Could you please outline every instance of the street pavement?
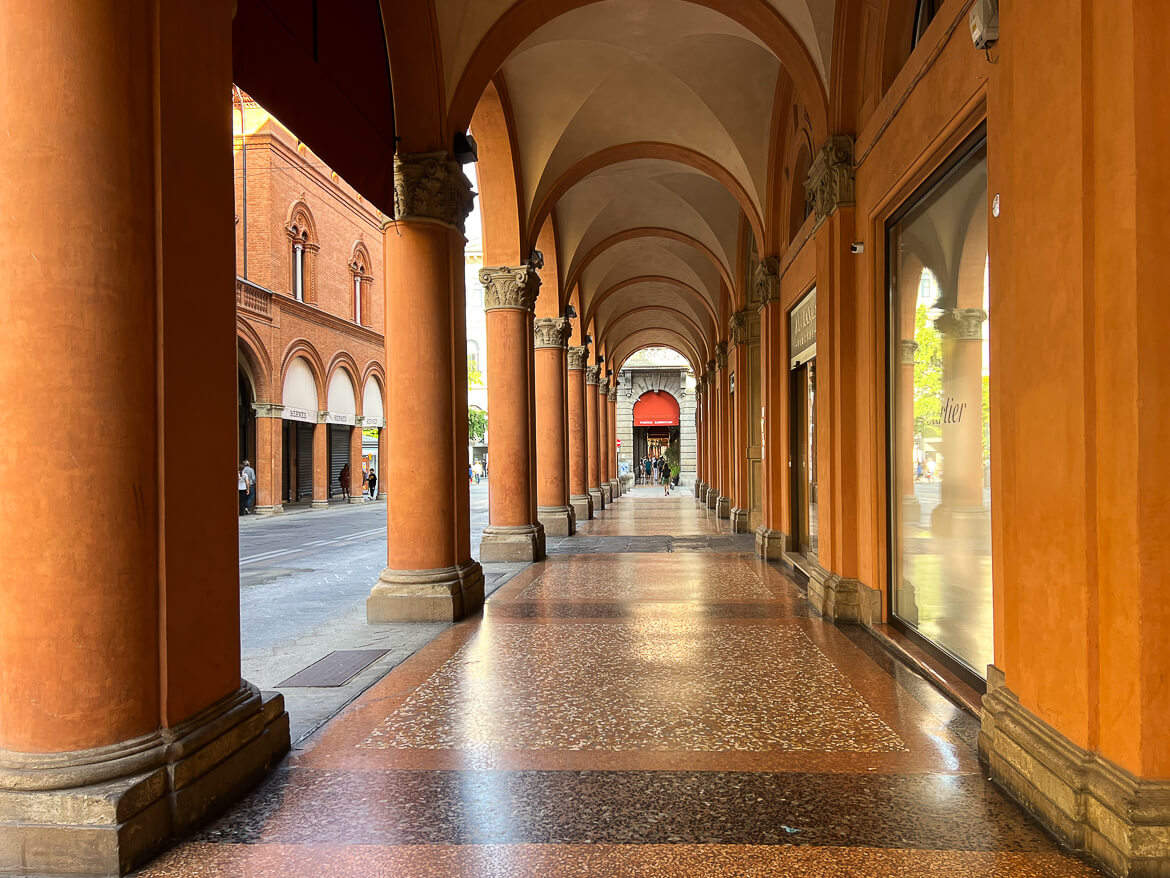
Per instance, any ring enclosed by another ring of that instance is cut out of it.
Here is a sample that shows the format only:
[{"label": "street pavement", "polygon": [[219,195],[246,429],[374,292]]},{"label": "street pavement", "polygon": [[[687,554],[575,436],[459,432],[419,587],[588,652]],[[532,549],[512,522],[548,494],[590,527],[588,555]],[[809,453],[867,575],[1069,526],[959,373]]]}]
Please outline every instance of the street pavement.
[{"label": "street pavement", "polygon": [[[447,627],[448,623],[405,623],[367,624],[364,601],[386,564],[386,503],[382,500],[359,506],[339,505],[320,511],[293,511],[273,516],[250,516],[239,519],[242,669],[244,678],[264,689],[283,692],[291,720],[294,746],[365,689]],[[279,687],[281,682],[335,650],[384,649],[388,653],[340,687]],[[479,539],[487,522],[487,484],[471,485],[472,556],[478,556]],[[489,594],[526,566],[522,564],[485,564],[485,586]]]}]

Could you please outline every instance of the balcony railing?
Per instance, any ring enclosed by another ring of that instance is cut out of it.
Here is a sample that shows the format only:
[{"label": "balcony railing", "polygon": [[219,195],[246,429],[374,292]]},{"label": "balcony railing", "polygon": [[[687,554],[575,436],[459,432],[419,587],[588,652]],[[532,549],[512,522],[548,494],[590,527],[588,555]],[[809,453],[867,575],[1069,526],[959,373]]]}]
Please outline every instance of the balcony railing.
[{"label": "balcony railing", "polygon": [[237,310],[242,311],[265,318],[271,318],[271,293],[267,290],[241,278],[237,277],[236,282],[236,298]]}]

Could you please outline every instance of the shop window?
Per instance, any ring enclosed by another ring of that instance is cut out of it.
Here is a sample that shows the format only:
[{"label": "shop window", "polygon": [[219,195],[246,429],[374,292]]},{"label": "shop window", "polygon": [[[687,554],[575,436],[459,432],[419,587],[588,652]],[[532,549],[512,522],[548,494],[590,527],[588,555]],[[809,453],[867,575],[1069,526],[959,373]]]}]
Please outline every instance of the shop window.
[{"label": "shop window", "polygon": [[978,139],[963,148],[957,158],[917,193],[888,226],[890,489],[890,597],[894,620],[978,686],[993,658],[989,332],[990,296],[987,238],[987,165],[985,141]]}]

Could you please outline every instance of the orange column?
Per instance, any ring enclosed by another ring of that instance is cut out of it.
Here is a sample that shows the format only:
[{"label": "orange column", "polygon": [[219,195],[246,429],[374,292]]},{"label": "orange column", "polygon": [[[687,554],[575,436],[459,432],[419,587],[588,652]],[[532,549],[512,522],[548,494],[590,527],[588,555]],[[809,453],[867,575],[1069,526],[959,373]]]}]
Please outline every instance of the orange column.
[{"label": "orange column", "polygon": [[254,407],[256,414],[256,446],[254,466],[257,474],[257,491],[255,513],[268,514],[282,512],[282,504],[280,494],[282,483],[282,453],[283,421],[281,417],[282,406],[258,403]]},{"label": "orange column", "polygon": [[601,488],[601,472],[598,415],[598,386],[602,367],[596,365],[585,368],[585,402],[586,422],[585,426],[587,450],[588,492],[592,500],[594,510],[603,510],[606,504],[605,495]]},{"label": "orange column", "polygon": [[748,316],[746,312],[738,312],[732,315],[730,336],[732,343],[730,373],[734,381],[734,392],[729,395],[729,432],[731,436],[731,503],[730,516],[733,532],[745,533],[750,531],[751,504],[749,474],[748,423],[748,402],[751,392],[751,381],[749,370]]},{"label": "orange column", "polygon": [[729,377],[727,343],[719,342],[716,347],[716,389],[715,400],[716,410],[718,494],[716,511],[718,518],[729,518],[731,506],[732,440],[730,429]]},{"label": "orange column", "polygon": [[716,360],[708,361],[705,375],[706,437],[707,490],[704,502],[709,509],[716,509],[719,495],[718,484],[718,440],[716,399],[717,393],[715,366]]},{"label": "orange column", "polygon": [[[224,103],[231,84],[230,4],[127,4],[96,0],[77,4],[6,3],[0,6],[5,62],[0,92],[5,128],[0,158],[0,272],[10,293],[0,298],[0,399],[5,414],[0,479],[0,785],[4,798],[0,867],[30,873],[120,874],[137,865],[170,835],[182,832],[260,777],[289,741],[279,695],[265,707],[258,691],[240,677],[235,394],[236,357],[232,227],[231,130]],[[97,430],[81,439],[63,436],[56,452],[45,431],[63,413]],[[75,489],[67,499],[38,485],[48,455],[56,478]]]},{"label": "orange column", "polygon": [[365,502],[365,486],[363,481],[362,460],[362,444],[363,434],[361,426],[353,426],[350,432],[350,454],[349,458],[350,472],[350,504],[360,504]]},{"label": "orange column", "polygon": [[566,536],[575,533],[574,509],[569,505],[567,380],[566,343],[571,330],[570,320],[563,318],[537,318],[534,322],[534,352],[536,408],[538,517],[547,535]]},{"label": "orange column", "polygon": [[756,554],[771,561],[781,558],[786,548],[786,539],[782,517],[785,504],[784,478],[787,467],[784,400],[784,386],[789,376],[783,310],[779,301],[780,294],[777,257],[763,259],[757,271],[755,281],[760,300],[761,372],[761,403],[763,419],[762,502],[762,523],[756,530]]},{"label": "orange column", "polygon": [[325,413],[321,412],[318,416],[320,420],[315,426],[313,432],[313,498],[311,504],[311,509],[320,509],[327,508],[331,486],[330,467],[328,448],[328,425],[324,421]]},{"label": "orange column", "polygon": [[704,390],[701,376],[696,376],[696,401],[695,416],[696,438],[696,474],[693,489],[695,498],[702,498],[704,489],[704,475],[705,471],[703,458],[704,450],[703,423]]},{"label": "orange column", "polygon": [[610,484],[615,498],[622,494],[618,467],[617,442],[616,406],[617,398],[617,379],[615,378],[613,387],[607,395],[607,426]]},{"label": "orange column", "polygon": [[379,475],[387,493],[388,564],[367,601],[367,619],[372,622],[403,620],[456,620],[481,608],[483,600],[483,576],[479,564],[471,560],[469,538],[460,524],[460,510],[467,497],[465,450],[466,420],[459,421],[459,361],[465,362],[466,343],[457,318],[463,307],[463,222],[472,205],[471,187],[458,164],[441,152],[395,157],[394,174],[399,195],[396,220],[384,229],[386,296],[385,360],[388,374],[385,451]]},{"label": "orange column", "polygon": [[535,265],[512,267],[483,268],[479,277],[484,287],[487,339],[488,408],[490,415],[489,447],[491,474],[489,482],[489,524],[484,530],[480,548],[481,560],[495,562],[536,561],[545,555],[545,529],[535,517],[536,474],[534,470],[535,425],[532,417],[533,371],[533,310],[541,283]]},{"label": "orange column", "polygon": [[610,460],[608,451],[610,442],[609,435],[608,402],[609,383],[607,378],[603,375],[598,384],[597,412],[599,477],[600,487],[607,505],[612,503],[614,499],[612,487],[612,475],[610,471]]},{"label": "orange column", "polygon": [[568,420],[568,447],[570,503],[573,508],[576,521],[590,520],[593,516],[592,499],[588,491],[588,471],[586,426],[587,422],[585,400],[585,373],[588,350],[587,345],[568,348],[567,365],[568,398],[567,402]]}]

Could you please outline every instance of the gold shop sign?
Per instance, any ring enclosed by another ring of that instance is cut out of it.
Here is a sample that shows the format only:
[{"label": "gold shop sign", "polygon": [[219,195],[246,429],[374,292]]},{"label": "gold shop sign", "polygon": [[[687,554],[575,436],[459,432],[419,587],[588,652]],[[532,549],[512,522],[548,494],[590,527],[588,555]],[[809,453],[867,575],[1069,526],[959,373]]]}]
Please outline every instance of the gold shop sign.
[{"label": "gold shop sign", "polygon": [[794,367],[815,357],[816,353],[816,289],[815,287],[790,311],[790,366]]}]

